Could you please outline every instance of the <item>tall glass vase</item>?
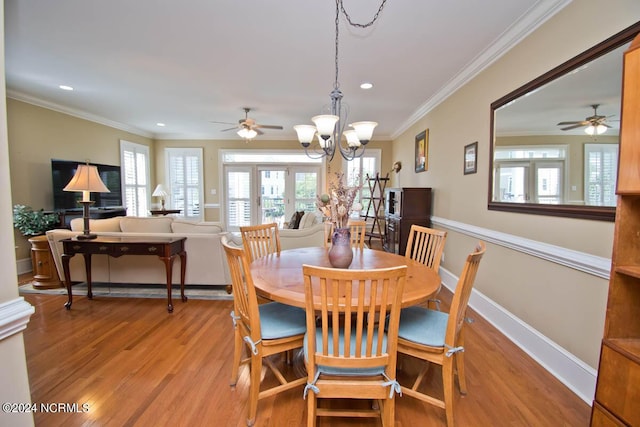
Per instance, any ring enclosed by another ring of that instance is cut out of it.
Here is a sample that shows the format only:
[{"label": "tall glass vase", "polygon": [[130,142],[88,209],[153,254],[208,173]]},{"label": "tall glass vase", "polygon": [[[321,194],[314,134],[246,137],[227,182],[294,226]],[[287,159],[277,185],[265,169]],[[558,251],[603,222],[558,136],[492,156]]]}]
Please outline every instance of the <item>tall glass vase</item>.
[{"label": "tall glass vase", "polygon": [[329,260],[332,267],[337,268],[348,268],[352,262],[353,256],[353,252],[351,246],[350,228],[336,228],[332,236],[332,242],[331,247],[328,252]]}]

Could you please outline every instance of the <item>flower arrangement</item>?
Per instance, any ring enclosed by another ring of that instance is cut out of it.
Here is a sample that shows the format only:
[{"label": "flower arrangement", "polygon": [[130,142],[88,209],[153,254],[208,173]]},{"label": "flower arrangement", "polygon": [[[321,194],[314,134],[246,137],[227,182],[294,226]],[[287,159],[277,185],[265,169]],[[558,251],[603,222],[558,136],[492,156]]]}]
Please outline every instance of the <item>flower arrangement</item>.
[{"label": "flower arrangement", "polygon": [[329,193],[320,195],[316,197],[316,205],[323,214],[334,226],[334,228],[343,228],[347,227],[349,218],[354,211],[358,212],[362,210],[362,205],[358,202],[354,202],[363,184],[358,184],[351,186],[347,186],[344,174],[343,172],[336,172],[336,179],[329,184]]}]

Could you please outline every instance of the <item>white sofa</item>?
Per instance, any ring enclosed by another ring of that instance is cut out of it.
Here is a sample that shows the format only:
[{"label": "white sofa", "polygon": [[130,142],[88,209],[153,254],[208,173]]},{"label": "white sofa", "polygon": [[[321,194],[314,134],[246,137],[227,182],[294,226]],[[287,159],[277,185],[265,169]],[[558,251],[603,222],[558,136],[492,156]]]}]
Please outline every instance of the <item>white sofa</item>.
[{"label": "white sofa", "polygon": [[[135,217],[124,216],[105,219],[90,219],[90,229],[93,234],[108,236],[128,236],[143,237],[151,235],[161,237],[182,236],[187,237],[185,248],[187,255],[187,265],[185,283],[189,285],[227,285],[231,283],[226,259],[221,243],[221,237],[227,233],[220,222],[194,222],[168,217]],[[116,258],[105,255],[92,255],[92,282],[166,284],[166,279],[164,266],[157,256],[124,256]],[[280,234],[282,250],[300,247],[324,246],[324,227],[315,214],[309,212],[300,220],[300,229],[280,229]],[[65,281],[61,257],[64,248],[60,240],[82,234],[83,226],[83,219],[77,218],[71,221],[71,229],[53,229],[46,233],[57,270],[61,280]],[[81,282],[86,281],[84,258],[79,254],[70,259],[71,282]],[[173,272],[173,283],[179,283],[179,261],[175,261]],[[231,240],[237,244],[242,245],[239,235],[234,232]]]},{"label": "white sofa", "polygon": [[[228,285],[230,281],[227,263],[220,242],[221,237],[226,234],[221,223],[213,222],[193,222],[167,217],[124,217],[90,220],[90,229],[93,234],[108,236],[130,236],[143,237],[151,235],[161,237],[182,236],[186,237],[185,248],[187,255],[187,263],[185,283],[189,285]],[[116,258],[105,255],[92,255],[92,282],[166,284],[166,275],[163,263],[157,256],[124,256]],[[61,240],[82,234],[83,220],[79,218],[71,221],[71,230],[63,229],[54,229],[46,233],[59,276],[64,281],[64,275],[61,258],[63,251]],[[86,281],[84,259],[80,254],[70,259],[71,281],[76,282]],[[173,272],[173,284],[179,283],[179,261],[175,261]]]}]

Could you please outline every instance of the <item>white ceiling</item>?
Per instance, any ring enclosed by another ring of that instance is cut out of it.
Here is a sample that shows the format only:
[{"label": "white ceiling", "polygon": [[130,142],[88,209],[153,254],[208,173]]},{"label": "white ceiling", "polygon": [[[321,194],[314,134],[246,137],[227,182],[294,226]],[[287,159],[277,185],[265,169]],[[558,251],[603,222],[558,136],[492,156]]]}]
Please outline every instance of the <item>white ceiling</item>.
[{"label": "white ceiling", "polygon": [[[6,85],[9,96],[156,138],[241,139],[233,131],[219,132],[231,126],[211,123],[215,121],[235,123],[244,116],[243,107],[252,107],[251,117],[259,123],[284,126],[284,130],[267,130],[261,139],[295,139],[294,125],[308,123],[328,102],[334,79],[334,35],[335,1],[325,0],[108,0],[5,0]],[[396,137],[427,111],[567,4],[571,0],[453,0],[447,1],[389,0],[375,25],[367,29],[348,27],[340,15],[340,87],[350,108],[349,121],[372,120],[379,122],[373,140]],[[356,22],[371,20],[380,4],[365,0],[344,0],[344,7]],[[359,89],[360,82],[371,81],[375,87],[367,92]],[[59,90],[60,83],[74,87],[72,92]]]}]

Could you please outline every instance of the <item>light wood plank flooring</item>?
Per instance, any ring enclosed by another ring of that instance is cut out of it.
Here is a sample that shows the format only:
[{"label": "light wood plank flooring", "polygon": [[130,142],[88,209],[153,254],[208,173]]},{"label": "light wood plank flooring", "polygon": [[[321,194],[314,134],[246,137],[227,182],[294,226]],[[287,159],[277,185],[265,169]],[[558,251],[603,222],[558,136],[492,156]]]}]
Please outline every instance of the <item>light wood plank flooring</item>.
[{"label": "light wood plank flooring", "polygon": [[[245,426],[248,368],[244,367],[236,390],[228,386],[231,368],[232,346],[231,301],[190,300],[186,303],[176,301],[173,315],[167,313],[165,301],[160,299],[97,298],[91,301],[83,297],[75,298],[70,312],[62,308],[67,297],[47,295],[26,295],[25,299],[37,309],[24,334],[32,399],[36,403],[88,403],[89,411],[82,413],[36,413],[36,426],[210,426]],[[468,314],[476,321],[467,325],[466,361],[469,393],[463,397],[457,394],[456,421],[459,426],[587,426],[591,408],[471,310]],[[306,407],[301,388],[259,402],[257,426],[297,427],[305,424]],[[397,401],[396,426],[445,426],[444,411],[407,397],[399,397]],[[319,426],[379,426],[378,420],[347,420],[323,419]],[[439,368],[434,368],[425,386],[439,391]],[[415,361],[403,359],[403,371],[413,371]],[[298,372],[299,359],[292,369],[284,369],[289,376]],[[444,289],[441,295],[446,307],[451,295]],[[269,372],[263,381],[272,383],[276,380]],[[336,401],[335,405],[354,404]]]}]

